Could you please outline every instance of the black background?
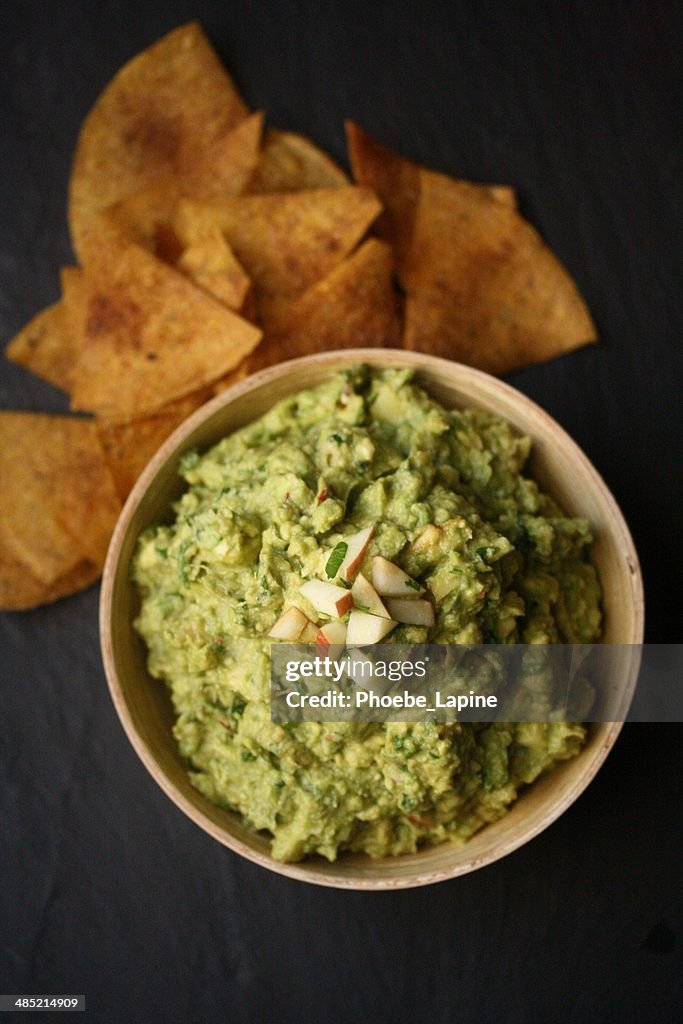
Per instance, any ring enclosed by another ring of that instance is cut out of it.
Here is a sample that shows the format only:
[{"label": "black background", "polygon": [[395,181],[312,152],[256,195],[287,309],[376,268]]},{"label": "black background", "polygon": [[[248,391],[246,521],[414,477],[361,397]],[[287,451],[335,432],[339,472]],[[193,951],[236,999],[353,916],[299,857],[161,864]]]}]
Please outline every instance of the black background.
[{"label": "black background", "polygon": [[[558,822],[523,849],[478,873],[427,889],[385,895],[338,892],[287,881],[239,859],[195,828],[157,789],[126,742],[107,695],[97,644],[95,588],[50,607],[1,617],[2,789],[0,992],[84,992],[90,1019],[108,1022],[388,1021],[479,1022],[677,1022],[683,1021],[681,842],[681,726],[627,726],[596,782]],[[0,322],[3,342],[58,293],[58,267],[70,259],[65,219],[66,178],[79,124],[102,87],[124,61],[171,28],[193,17],[201,20],[251,106],[266,109],[272,125],[304,131],[343,161],[343,119],[350,116],[398,151],[455,175],[516,185],[524,211],[567,264],[594,313],[602,343],[510,378],[568,428],[606,478],[632,527],[645,575],[649,641],[681,640],[682,387],[680,181],[680,6],[673,2],[460,3],[200,2],[5,0],[1,15]],[[4,408],[66,410],[65,396],[3,360],[0,370],[0,403]]]}]

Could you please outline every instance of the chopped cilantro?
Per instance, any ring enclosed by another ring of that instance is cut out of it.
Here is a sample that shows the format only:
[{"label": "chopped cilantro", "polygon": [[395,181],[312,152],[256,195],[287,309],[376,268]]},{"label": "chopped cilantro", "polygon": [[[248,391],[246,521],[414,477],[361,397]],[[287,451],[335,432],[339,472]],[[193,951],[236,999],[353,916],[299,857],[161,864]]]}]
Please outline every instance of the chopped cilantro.
[{"label": "chopped cilantro", "polygon": [[231,709],[231,714],[238,716],[242,715],[246,707],[246,702],[243,698],[239,697],[235,697]]},{"label": "chopped cilantro", "polygon": [[343,541],[337,544],[332,551],[325,566],[325,571],[328,578],[334,578],[346,556],[348,549],[348,543]]}]

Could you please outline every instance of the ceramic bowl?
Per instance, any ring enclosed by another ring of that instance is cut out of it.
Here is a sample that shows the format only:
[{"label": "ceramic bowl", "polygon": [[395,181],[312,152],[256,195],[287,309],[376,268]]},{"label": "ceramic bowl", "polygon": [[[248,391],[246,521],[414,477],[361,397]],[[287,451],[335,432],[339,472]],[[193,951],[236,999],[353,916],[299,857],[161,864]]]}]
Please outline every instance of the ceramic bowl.
[{"label": "ceramic bowl", "polygon": [[[644,618],[642,584],[636,552],[625,521],[612,495],[585,455],[559,425],[537,405],[504,382],[466,366],[422,354],[383,349],[330,352],[291,361],[263,371],[219,395],[197,411],[174,432],[149,463],[129,497],[112,538],[103,578],[100,615],[102,649],[107,677],[114,704],[131,743],[160,787],[196,824],[233,851],[279,874],[321,885],[368,890],[396,889],[434,883],[470,872],[503,857],[533,838],[569,807],[593,779],[619,734],[621,722],[593,724],[584,750],[530,786],[501,820],[485,827],[463,847],[445,843],[409,855],[374,860],[362,855],[343,855],[333,864],[319,857],[284,865],[271,858],[269,837],[246,829],[237,815],[214,806],[192,786],[172,735],[173,712],[165,685],[147,675],[145,646],[132,627],[139,599],[127,573],[138,535],[149,525],[169,517],[169,505],[183,489],[176,472],[179,457],[190,447],[204,449],[264,413],[282,398],[319,383],[350,363],[365,362],[380,367],[413,367],[417,382],[446,407],[475,406],[502,416],[533,439],[531,474],[570,514],[587,516],[596,532],[593,553],[604,595],[604,642],[637,645],[642,643]],[[636,654],[624,661],[617,683],[624,714],[635,686],[638,666]]]}]

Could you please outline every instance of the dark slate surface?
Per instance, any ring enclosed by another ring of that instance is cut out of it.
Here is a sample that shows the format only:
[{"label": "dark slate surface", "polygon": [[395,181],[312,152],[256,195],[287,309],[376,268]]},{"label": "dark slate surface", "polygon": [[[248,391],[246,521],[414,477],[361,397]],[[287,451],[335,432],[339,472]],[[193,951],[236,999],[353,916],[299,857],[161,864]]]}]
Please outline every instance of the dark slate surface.
[{"label": "dark slate surface", "polygon": [[[1,618],[2,885],[0,889],[0,992],[85,992],[89,1019],[108,1022],[388,1021],[665,1024],[683,1021],[681,859],[681,727],[628,726],[599,777],[575,806],[532,844],[477,874],[426,890],[370,895],[326,891],[280,879],[231,855],[185,820],[150,780],[123,736],[107,695],[97,647],[96,587],[52,607]],[[390,145],[443,171],[517,185],[523,207],[573,272],[599,323],[602,344],[515,375],[512,382],[543,405],[577,438],[612,487],[634,531],[646,579],[649,640],[666,643],[681,640],[681,456],[680,139],[680,7],[673,2],[456,3],[180,2],[5,0],[0,13],[1,120],[0,317],[3,342],[58,291],[57,267],[70,259],[64,208],[68,167],[79,124],[98,92],[123,61],[172,27],[194,16],[202,20],[251,105],[267,109],[273,124],[306,132],[343,159],[342,119],[350,115]],[[3,361],[0,367],[0,404],[7,408],[64,410],[64,396]]]}]

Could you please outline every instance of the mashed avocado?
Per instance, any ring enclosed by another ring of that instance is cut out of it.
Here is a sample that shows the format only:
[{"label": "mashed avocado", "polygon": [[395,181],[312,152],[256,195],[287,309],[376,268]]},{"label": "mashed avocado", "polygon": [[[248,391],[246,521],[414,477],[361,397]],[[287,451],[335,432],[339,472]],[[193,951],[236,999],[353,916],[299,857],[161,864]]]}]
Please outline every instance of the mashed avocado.
[{"label": "mashed avocado", "polygon": [[314,618],[299,590],[305,580],[323,578],[326,559],[333,545],[372,523],[377,528],[368,553],[389,559],[430,589],[436,604],[435,627],[399,625],[389,640],[406,643],[589,643],[600,634],[600,589],[589,555],[591,533],[587,521],[569,517],[523,473],[531,444],[502,419],[474,409],[446,411],[411,382],[411,372],[353,367],[321,386],[285,400],[253,424],[228,437],[204,454],[185,454],[178,470],[189,486],[175,506],[173,523],[150,528],[140,538],[132,569],[142,597],[136,626],[149,648],[149,671],[168,684],[177,716],[174,733],[195,785],[213,802],[238,810],[251,827],[273,833],[273,857],[291,862],[314,852],[333,860],[344,849],[384,857],[446,840],[461,842],[504,813],[521,788],[557,762],[577,754],[584,740],[584,727],[573,723],[515,724],[352,723],[277,725],[270,721],[269,628],[287,606],[297,606]]}]

